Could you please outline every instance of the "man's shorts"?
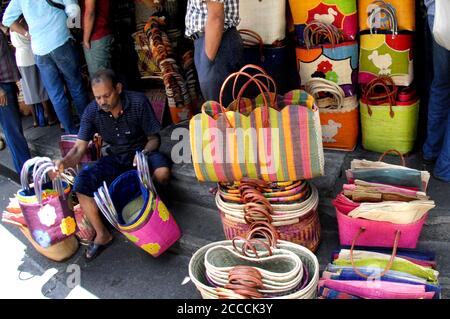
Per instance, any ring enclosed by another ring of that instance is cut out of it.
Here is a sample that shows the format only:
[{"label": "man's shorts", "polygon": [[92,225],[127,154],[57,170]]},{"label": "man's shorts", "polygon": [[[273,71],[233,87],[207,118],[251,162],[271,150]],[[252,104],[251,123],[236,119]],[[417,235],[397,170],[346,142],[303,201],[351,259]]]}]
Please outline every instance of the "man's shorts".
[{"label": "man's shorts", "polygon": [[[73,191],[90,197],[94,197],[94,194],[105,181],[108,186],[120,175],[130,170],[135,169],[132,165],[124,165],[114,156],[106,156],[99,159],[97,162],[90,164],[81,171],[75,179]],[[147,157],[151,175],[157,169],[163,167],[171,168],[171,161],[163,154],[159,152],[152,152]]]}]

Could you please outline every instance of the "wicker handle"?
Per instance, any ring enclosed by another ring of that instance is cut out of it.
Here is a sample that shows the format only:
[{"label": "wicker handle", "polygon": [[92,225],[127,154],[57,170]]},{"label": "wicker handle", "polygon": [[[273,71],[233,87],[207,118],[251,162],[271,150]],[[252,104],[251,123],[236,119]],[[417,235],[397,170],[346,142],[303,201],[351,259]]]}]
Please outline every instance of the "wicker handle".
[{"label": "wicker handle", "polygon": [[[248,74],[248,70],[251,70],[256,71],[256,74],[263,74],[268,75],[268,73],[261,67],[257,65],[252,64],[248,64],[244,66],[238,71],[242,72],[246,71]],[[239,75],[234,79],[233,83],[232,94],[233,100],[235,100],[237,99],[236,94],[236,87],[238,83]],[[267,86],[270,90],[270,85],[271,83],[268,79],[267,84]],[[273,89],[276,90],[276,88]]]},{"label": "wicker handle", "polygon": [[[267,94],[269,99],[270,99],[270,103],[269,106],[276,106],[277,104],[277,96],[276,92],[277,90],[275,82],[271,77],[266,74],[264,74],[260,73],[253,76],[254,79],[260,78],[262,78],[266,79],[269,84],[267,87],[268,88],[268,92],[267,93],[263,93],[263,96]],[[253,79],[250,79],[242,86],[238,94],[237,99],[237,106],[240,106],[240,102],[248,86],[253,83]],[[274,92],[272,99],[271,100],[270,92],[272,86]],[[259,79],[257,80],[260,81]]]},{"label": "wicker handle", "polygon": [[268,117],[269,109],[268,111],[269,105],[265,93],[270,93],[270,92],[267,86],[253,76],[247,73],[242,71],[237,72],[233,73],[226,78],[222,85],[219,96],[219,104],[222,114],[224,115],[229,128],[233,127],[232,123],[226,114],[226,109],[223,104],[223,97],[226,86],[232,79],[242,75],[247,77],[256,84],[258,88],[262,94],[264,102],[263,111],[263,124],[265,127],[269,127],[269,121]]},{"label": "wicker handle", "polygon": [[[390,107],[390,117],[394,118],[395,114],[392,107],[396,104],[396,98],[398,90],[394,82],[391,77],[386,76],[382,77],[378,77],[370,81],[366,86],[363,93],[363,100],[365,100],[368,110],[370,117],[373,113],[369,103],[370,101],[385,100],[387,99]],[[383,88],[386,93],[385,95],[375,96],[375,89],[379,87]]]},{"label": "wicker handle", "polygon": [[383,153],[378,160],[379,161],[383,161],[385,156],[390,153],[395,153],[400,156],[402,166],[406,167],[406,164],[405,159],[402,153],[397,150],[393,149],[389,150],[388,150]]},{"label": "wicker handle", "polygon": [[235,293],[245,298],[255,299],[259,299],[264,296],[257,290],[265,288],[262,281],[262,276],[260,272],[255,268],[248,266],[236,266],[231,269],[228,275],[228,283],[223,287],[226,289],[230,289]]},{"label": "wicker handle", "polygon": [[[390,259],[384,270],[380,275],[380,277],[382,277],[389,271],[392,266],[396,256],[398,246],[401,233],[398,229],[396,232],[394,243],[393,246],[393,251]],[[353,257],[353,253],[356,243],[356,242],[359,237],[366,229],[362,227],[361,227],[354,239],[350,250],[350,260],[354,271],[360,276],[367,279],[371,276],[368,276],[359,271],[357,267],[355,265]]]},{"label": "wicker handle", "polygon": [[109,194],[108,187],[104,181],[103,186],[98,188],[97,192],[94,193],[94,199],[100,211],[110,223],[113,226],[120,231],[119,228],[118,215],[111,198]]},{"label": "wicker handle", "polygon": [[398,34],[398,22],[395,8],[389,3],[387,3],[383,0],[376,0],[371,3],[374,7],[369,13],[368,18],[368,23],[370,30],[371,34],[373,34],[373,31],[376,27],[375,22],[377,18],[381,21],[381,17],[383,13],[388,19],[388,24],[383,24],[378,27],[385,30],[390,28],[393,35]]},{"label": "wicker handle", "polygon": [[153,182],[148,165],[147,157],[146,156],[143,152],[137,151],[136,152],[136,163],[138,175],[141,182],[147,189],[155,194],[156,194],[156,189]]},{"label": "wicker handle", "polygon": [[319,98],[319,93],[330,93],[333,97],[336,102],[337,108],[342,108],[344,105],[345,94],[342,88],[336,83],[332,81],[321,78],[311,78],[305,85],[305,90],[312,95],[317,99]]},{"label": "wicker handle", "polygon": [[333,25],[324,23],[318,20],[314,20],[306,25],[303,34],[306,47],[309,49],[314,46],[325,43],[330,43],[333,47],[343,41],[344,39],[342,31]]},{"label": "wicker handle", "polygon": [[[34,184],[35,194],[38,200],[38,202],[42,207],[43,203],[43,191],[42,187],[45,179],[48,173],[56,171],[56,167],[51,163],[39,166],[33,177]],[[53,188],[58,192],[59,196],[64,196],[64,190],[62,182],[61,176],[58,176],[53,182]]]},{"label": "wicker handle", "polygon": [[240,29],[239,32],[242,35],[250,37],[250,38],[251,39],[242,37],[243,39],[243,43],[244,45],[253,46],[257,46],[259,47],[260,57],[260,61],[263,63],[265,59],[264,54],[264,43],[262,37],[257,33],[251,30],[247,29]]}]

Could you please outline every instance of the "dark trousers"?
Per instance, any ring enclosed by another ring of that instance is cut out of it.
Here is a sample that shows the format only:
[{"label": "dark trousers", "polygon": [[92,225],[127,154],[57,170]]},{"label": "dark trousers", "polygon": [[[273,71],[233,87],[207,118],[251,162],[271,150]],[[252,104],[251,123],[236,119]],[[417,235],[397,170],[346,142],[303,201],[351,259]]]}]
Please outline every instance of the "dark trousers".
[{"label": "dark trousers", "polygon": [[[200,86],[204,99],[208,101],[219,101],[220,90],[225,79],[232,73],[237,71],[242,67],[243,47],[242,40],[239,33],[234,27],[224,32],[218,52],[213,62],[208,58],[205,52],[205,37],[203,36],[195,41],[195,64],[199,78]],[[227,88],[224,95],[224,106],[228,106],[232,99],[231,91],[232,83]]]}]

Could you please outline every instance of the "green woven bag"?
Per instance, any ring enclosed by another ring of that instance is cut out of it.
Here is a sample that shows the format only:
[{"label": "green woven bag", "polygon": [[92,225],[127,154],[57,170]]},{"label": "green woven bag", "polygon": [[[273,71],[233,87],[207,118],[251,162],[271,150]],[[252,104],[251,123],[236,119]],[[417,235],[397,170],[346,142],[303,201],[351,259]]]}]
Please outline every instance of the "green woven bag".
[{"label": "green woven bag", "polygon": [[[393,148],[403,154],[409,153],[413,148],[416,139],[420,100],[415,98],[408,102],[396,102],[396,98],[397,89],[394,87],[393,89],[385,84],[379,84],[386,80],[378,78],[367,86],[363,97],[360,102],[360,107],[363,147],[368,150],[382,153]],[[371,97],[374,91],[373,89],[378,86],[386,89],[387,95],[383,97],[390,102],[380,104],[380,102],[375,103],[370,101],[380,100],[380,96]]]}]

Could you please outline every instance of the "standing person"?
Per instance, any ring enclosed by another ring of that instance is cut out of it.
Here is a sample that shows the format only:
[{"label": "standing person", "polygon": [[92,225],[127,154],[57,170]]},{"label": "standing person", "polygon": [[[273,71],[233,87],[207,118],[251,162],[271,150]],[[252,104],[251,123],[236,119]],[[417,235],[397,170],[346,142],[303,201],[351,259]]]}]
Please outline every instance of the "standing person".
[{"label": "standing person", "polygon": [[110,23],[110,0],[85,0],[80,3],[82,3],[83,21],[83,42],[84,52],[90,76],[92,77],[99,69],[111,69],[112,61],[112,50],[113,40],[114,40]]},{"label": "standing person", "polygon": [[23,130],[17,97],[17,88],[16,83],[20,78],[19,72],[16,66],[14,56],[8,44],[7,37],[0,27],[0,55],[1,59],[0,68],[0,124],[5,135],[6,143],[9,147],[12,154],[14,165],[17,173],[19,174],[23,165],[30,157],[30,152],[25,138],[23,134]]},{"label": "standing person", "polygon": [[[432,52],[433,68],[433,79],[430,90],[430,95],[428,107],[428,121],[427,138],[423,148],[423,158],[425,163],[430,164],[435,163],[433,171],[433,176],[438,179],[445,182],[450,183],[450,108],[449,104],[450,98],[450,52],[438,44],[433,38]],[[424,0],[428,10],[428,22],[431,32],[433,29],[435,10],[435,0]]]},{"label": "standing person", "polygon": [[150,170],[156,182],[164,185],[168,183],[170,178],[170,160],[164,155],[158,151],[160,144],[160,125],[146,96],[141,93],[123,90],[122,84],[118,82],[113,71],[109,70],[100,70],[91,78],[91,85],[95,100],[88,105],[82,118],[77,140],[74,146],[62,160],[58,160],[55,164],[60,172],[66,167],[76,167],[87,150],[89,141],[93,139],[95,133],[99,133],[108,145],[107,155],[102,157],[92,165],[85,168],[79,173],[75,179],[73,190],[77,195],[80,205],[96,232],[96,237],[86,251],[86,260],[92,260],[111,243],[112,236],[102,222],[98,208],[94,200],[94,194],[105,181],[108,185],[117,177],[125,172],[133,169],[134,159],[136,151],[143,151],[147,156]]},{"label": "standing person", "polygon": [[[36,63],[39,69],[42,80],[61,123],[68,134],[76,134],[78,130],[73,121],[69,101],[65,94],[63,82],[66,83],[80,118],[88,102],[87,93],[82,80],[80,62],[73,39],[67,25],[68,16],[74,18],[81,13],[75,0],[55,0],[51,1],[21,0],[11,0],[3,15],[3,24],[22,35],[32,39],[31,43]],[[16,21],[23,14],[29,26],[29,32]]]},{"label": "standing person", "polygon": [[[228,75],[239,70],[242,64],[243,45],[242,40],[236,28],[240,21],[239,14],[239,0],[188,0],[186,19],[185,17],[186,29],[185,36],[194,40],[195,50],[195,55],[194,59],[203,96],[207,100],[211,100],[218,101],[220,89],[224,81]],[[225,94],[225,105],[232,101],[230,94]]]},{"label": "standing person", "polygon": [[[52,106],[48,102],[49,98],[41,79],[38,68],[37,68],[31,47],[31,43],[30,39],[16,32],[10,32],[11,42],[16,49],[15,51],[16,63],[21,76],[21,83],[25,104],[32,106],[34,119],[36,121],[36,115],[34,111],[34,105],[37,104],[43,104],[45,120],[48,125],[52,125],[56,123],[56,120],[54,119]],[[23,18],[20,18],[18,22],[26,29],[28,29],[27,25]]]}]

